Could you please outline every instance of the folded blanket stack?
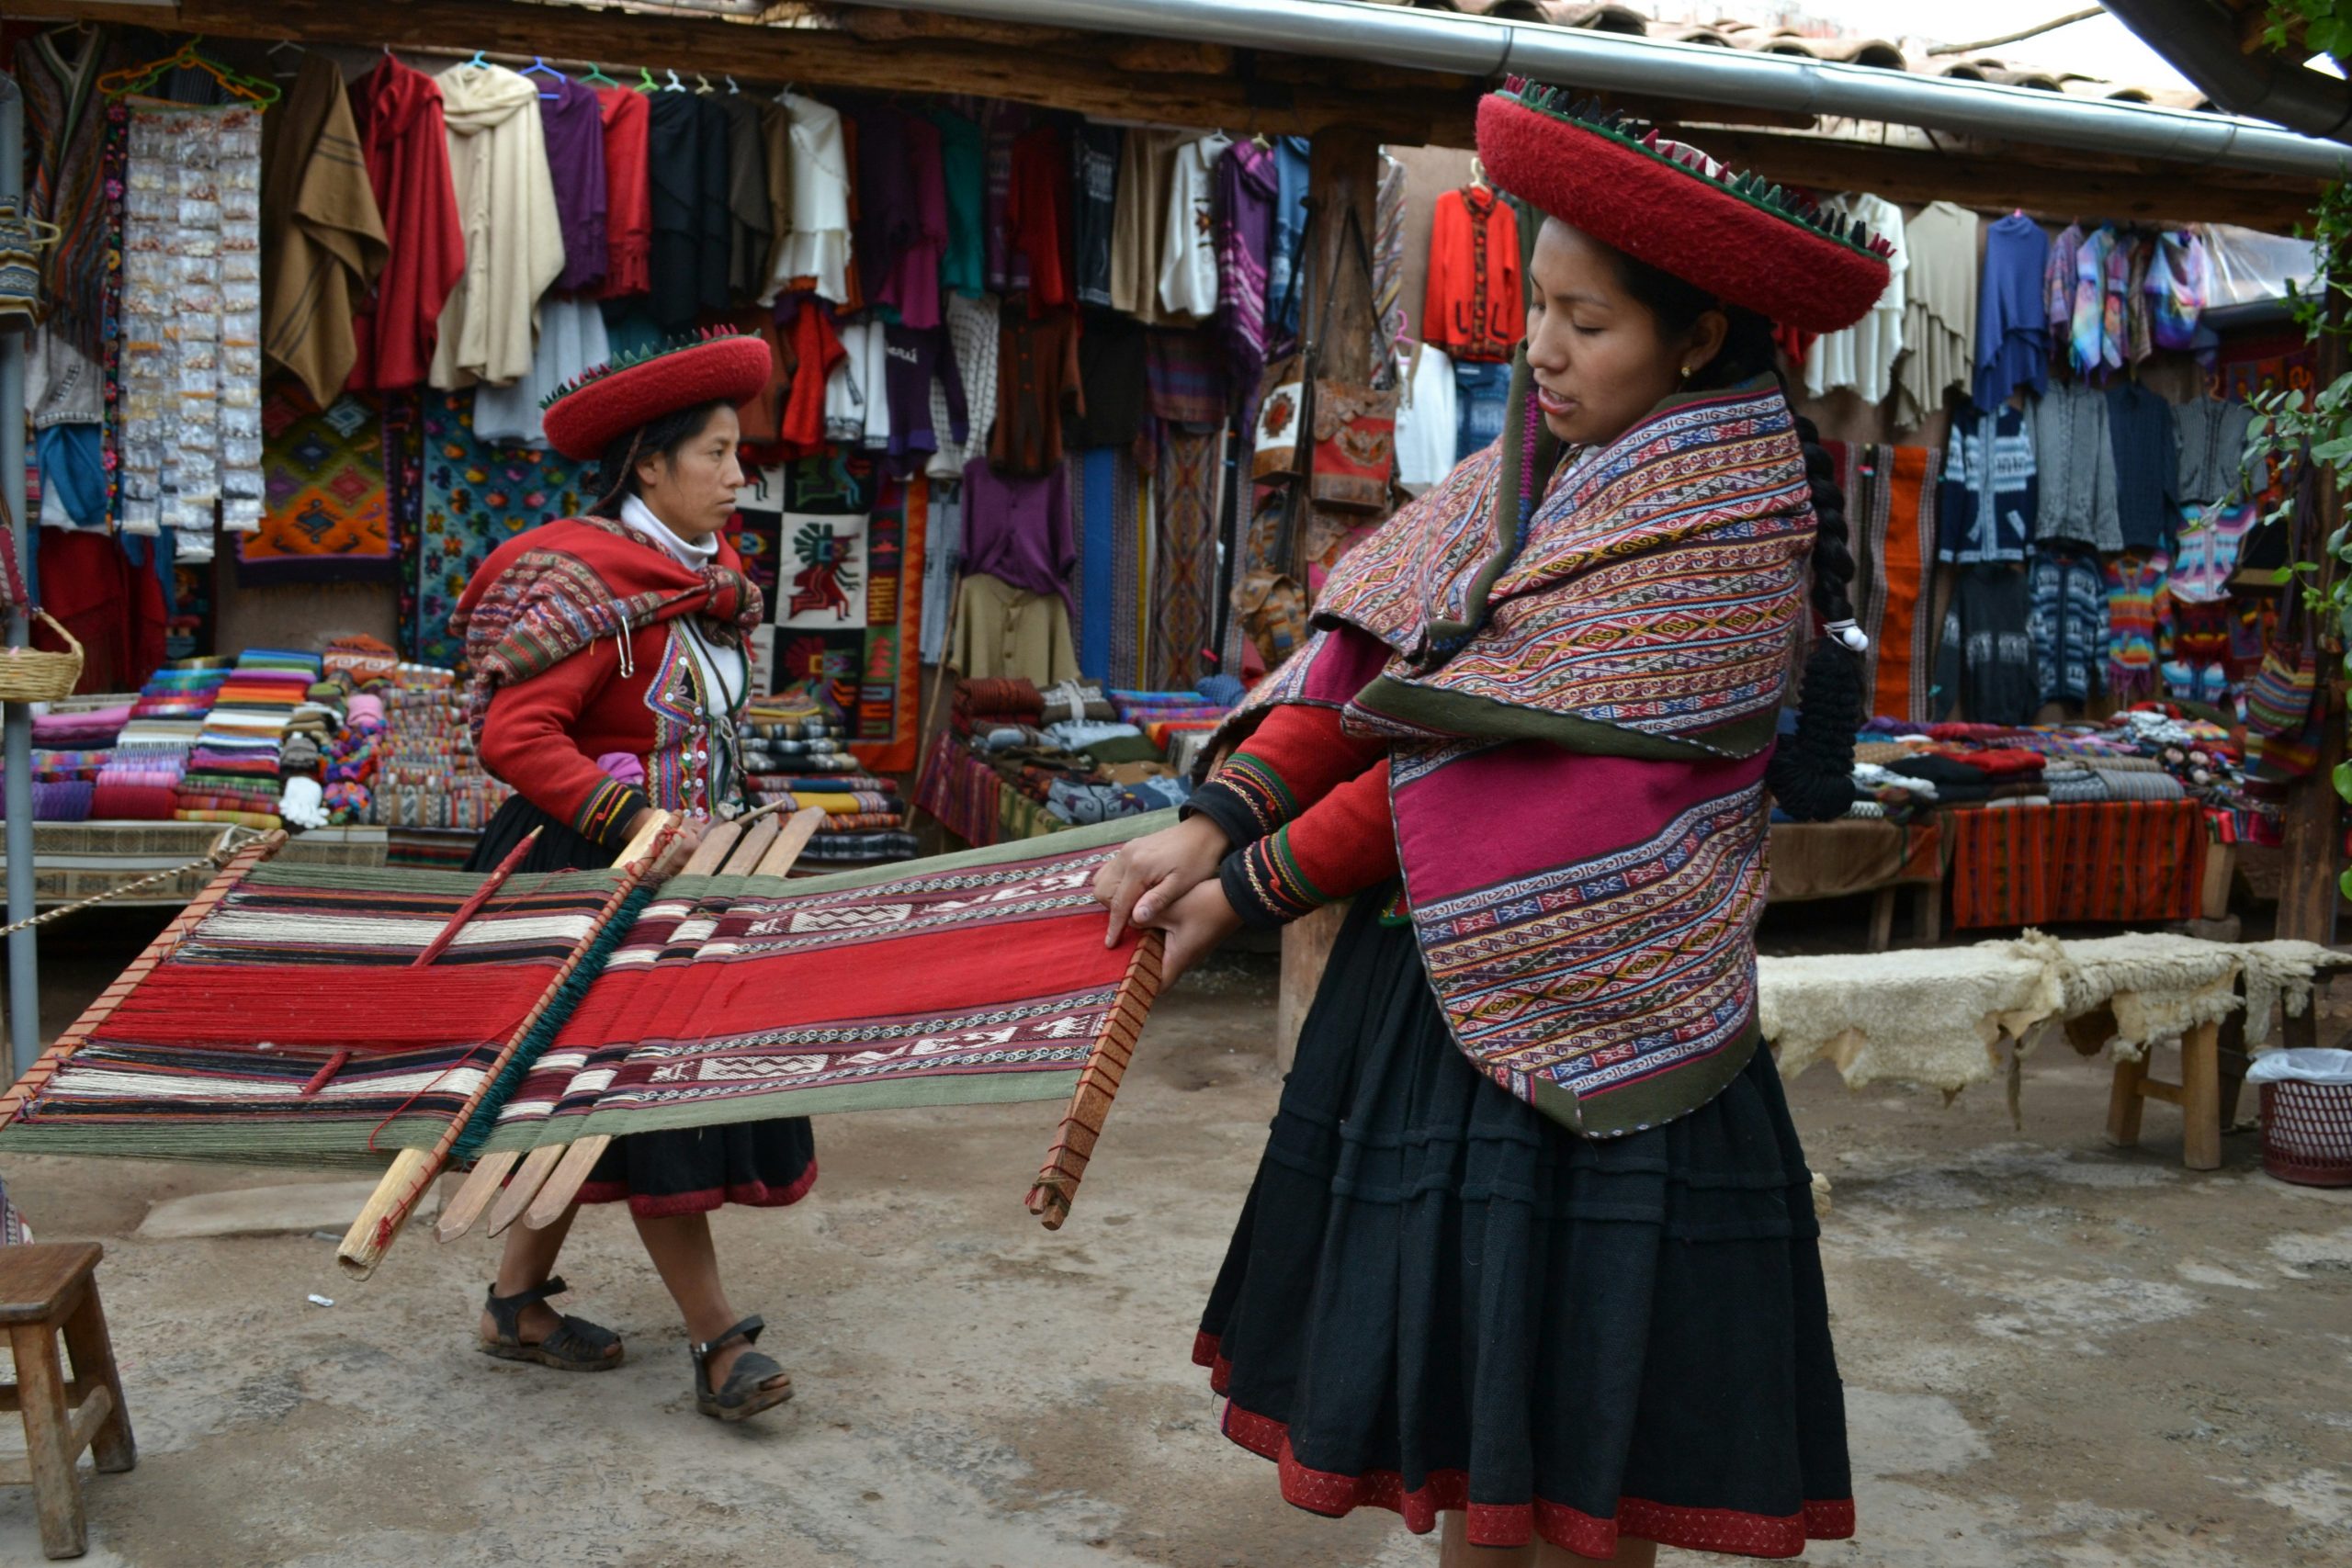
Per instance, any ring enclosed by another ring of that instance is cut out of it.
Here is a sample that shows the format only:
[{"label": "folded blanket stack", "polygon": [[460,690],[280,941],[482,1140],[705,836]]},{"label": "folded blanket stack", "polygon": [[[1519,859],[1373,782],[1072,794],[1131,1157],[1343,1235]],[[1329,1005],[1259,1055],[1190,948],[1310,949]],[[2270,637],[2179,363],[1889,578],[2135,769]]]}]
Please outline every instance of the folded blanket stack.
[{"label": "folded blanket stack", "polygon": [[[97,775],[113,759],[116,741],[130,716],[131,702],[122,700],[56,713],[37,714],[32,719],[31,783],[32,818],[39,821],[79,822],[88,819]],[[5,818],[5,802],[0,802],[0,818]]]},{"label": "folded blanket stack", "polygon": [[280,827],[281,750],[288,725],[322,675],[319,656],[295,650],[255,649],[246,650],[220,689],[178,786],[175,816],[184,820],[226,821],[261,828]]},{"label": "folded blanket stack", "polygon": [[[436,666],[401,662],[388,683],[372,689],[381,703],[382,728],[374,737],[374,771],[365,820],[394,829],[479,832],[513,791],[483,770],[475,750],[455,671]],[[353,741],[353,754],[338,760],[350,777],[337,780],[331,761],[329,785],[365,782],[365,738]],[[344,790],[329,800],[350,797]]]},{"label": "folded blanket stack", "polygon": [[918,852],[897,783],[866,772],[847,749],[843,716],[831,704],[802,687],[753,701],[737,728],[746,792],[754,804],[795,811],[813,807],[827,813],[822,825],[801,852],[801,861],[831,869],[910,858]]},{"label": "folded blanket stack", "polygon": [[178,807],[177,790],[217,695],[232,673],[228,660],[205,659],[167,665],[156,671],[142,687],[115,739],[113,754],[94,780],[87,815],[94,819],[169,820]]}]

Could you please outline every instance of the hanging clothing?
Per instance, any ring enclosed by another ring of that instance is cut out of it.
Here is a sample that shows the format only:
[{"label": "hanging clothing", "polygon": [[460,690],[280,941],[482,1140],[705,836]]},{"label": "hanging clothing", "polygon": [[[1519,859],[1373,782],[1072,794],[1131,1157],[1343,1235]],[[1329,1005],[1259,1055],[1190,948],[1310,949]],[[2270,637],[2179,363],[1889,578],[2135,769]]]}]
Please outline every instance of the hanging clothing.
[{"label": "hanging clothing", "polygon": [[1023,133],[1012,144],[1006,211],[1011,255],[1026,273],[1028,310],[1033,317],[1070,305],[1074,296],[1069,257],[1072,225],[1069,156],[1064,132],[1058,124],[1043,124]]},{"label": "hanging clothing", "polygon": [[2036,400],[2032,409],[2032,443],[2036,454],[2039,497],[2038,536],[2044,541],[2063,541],[2086,545],[2103,553],[2125,547],[2119,510],[2115,449],[2109,436],[2108,398],[2095,388],[2052,387]]},{"label": "hanging clothing", "polygon": [[889,430],[886,445],[894,473],[904,478],[922,468],[917,458],[933,455],[942,446],[942,429],[934,424],[932,396],[935,382],[942,387],[948,417],[944,435],[960,446],[968,436],[968,417],[964,389],[942,329],[891,325],[885,329]]},{"label": "hanging clothing", "polygon": [[1232,386],[1240,395],[1239,417],[1244,427],[1254,426],[1258,390],[1267,357],[1267,265],[1272,243],[1272,211],[1277,192],[1272,153],[1248,141],[1235,141],[1217,166],[1218,207],[1223,216],[1218,230],[1220,321]]},{"label": "hanging clothing", "polygon": [[2036,461],[2027,418],[2022,410],[2006,406],[1991,412],[1972,410],[1955,416],[1938,501],[1941,526],[1940,560],[1965,565],[2023,561],[2034,536],[2038,504]]},{"label": "hanging clothing", "polygon": [[927,520],[922,593],[922,616],[919,638],[919,660],[926,666],[944,662],[951,607],[961,570],[961,485],[951,483],[934,486]]},{"label": "hanging clothing", "polygon": [[389,249],[341,72],[322,55],[306,53],[277,114],[266,117],[261,196],[263,351],[270,363],[297,376],[322,408],[335,400],[349,378],[357,355],[354,321],[389,258]]},{"label": "hanging clothing", "polygon": [[1916,429],[1942,409],[1948,391],[1970,391],[1979,304],[1977,259],[1982,221],[1973,210],[1939,199],[1906,223],[1904,248],[1907,267],[1904,282],[1903,352],[1894,366],[1897,423]]},{"label": "hanging clothing", "polygon": [[839,306],[850,300],[847,269],[850,258],[849,164],[841,116],[837,111],[805,96],[787,95],[786,105],[791,122],[791,222],[762,303],[792,289],[796,279],[806,278],[820,297]]},{"label": "hanging clothing", "polygon": [[983,228],[985,250],[985,281],[989,290],[1009,299],[1030,287],[1026,260],[1013,247],[1008,211],[1012,196],[1013,145],[1030,127],[1034,116],[1028,106],[991,99],[983,107],[981,121],[985,178],[983,199]]},{"label": "hanging clothing", "polygon": [[2129,344],[2128,362],[2135,367],[2151,358],[2155,351],[2150,298],[2146,287],[2149,269],[2157,247],[2154,234],[2142,233],[2132,236],[2127,276],[2127,293],[2124,303]]},{"label": "hanging clothing", "polygon": [[787,343],[794,365],[793,380],[779,417],[778,438],[789,456],[802,456],[822,447],[829,439],[828,420],[832,378],[849,354],[823,305],[812,296],[803,296],[778,306],[779,315],[789,313],[785,324]]},{"label": "hanging clothing", "polygon": [[1046,475],[1031,478],[999,475],[983,457],[967,464],[963,479],[962,555],[966,571],[985,573],[1012,587],[1035,593],[1067,595],[1076,556],[1067,467],[1057,464]]},{"label": "hanging clothing", "polygon": [[1518,221],[1515,212],[1489,188],[1476,186],[1441,194],[1433,214],[1426,297],[1421,320],[1423,340],[1444,350],[1456,364],[1509,362],[1526,330],[1524,288],[1520,276]]},{"label": "hanging clothing", "polygon": [[2173,604],[2220,603],[2228,600],[2243,539],[2261,515],[2260,505],[2249,502],[2232,505],[2185,502],[2168,587]]},{"label": "hanging clothing", "polygon": [[1087,122],[1078,127],[1071,140],[1073,296],[1080,305],[1105,309],[1114,303],[1111,289],[1113,244],[1116,220],[1117,176],[1124,140],[1121,128]]},{"label": "hanging clothing", "polygon": [[[110,65],[111,29],[90,28],[77,34],[62,28],[39,33],[19,40],[15,54],[16,76],[22,94],[28,182],[22,209],[29,217],[57,225],[62,232],[56,243],[36,251],[43,297],[50,302],[44,328],[61,334],[76,352],[95,362],[106,353],[104,321],[109,280],[106,185],[103,169],[107,112],[96,83]],[[65,51],[78,42],[79,53],[69,57]]]},{"label": "hanging clothing", "polygon": [[1060,594],[1036,592],[1015,588],[989,576],[967,570],[958,596],[955,635],[948,651],[948,660],[966,679],[1025,680],[1041,688],[1080,677],[1067,604]]},{"label": "hanging clothing", "polygon": [[940,288],[951,292],[975,296],[986,291],[983,210],[986,181],[985,149],[980,127],[972,118],[936,107],[925,112],[939,133],[942,173],[947,205],[947,242],[941,266]]},{"label": "hanging clothing", "polygon": [[998,372],[998,412],[987,454],[995,471],[1005,476],[1033,477],[1044,475],[1061,464],[1064,445],[1062,424],[1065,407],[1077,413],[1084,412],[1077,349],[1080,328],[1075,313],[1063,312],[1035,319],[1008,312],[1001,322]]},{"label": "hanging clothing", "polygon": [[2252,423],[2252,410],[2243,401],[2217,399],[2200,393],[2197,398],[2174,409],[2178,451],[2177,494],[2182,505],[2225,501],[2241,489],[2246,437]]},{"label": "hanging clothing", "polygon": [[[1299,333],[1300,287],[1294,281],[1307,216],[1306,205],[1310,186],[1310,149],[1306,138],[1294,136],[1276,139],[1273,147],[1277,191],[1268,271],[1269,343],[1294,341]],[[1429,336],[1426,321],[1422,336]]]},{"label": "hanging clothing", "polygon": [[864,299],[895,310],[895,302],[886,297],[905,248],[912,243],[916,229],[904,115],[887,103],[862,107],[854,122],[855,197],[851,249]]},{"label": "hanging clothing", "polygon": [[2111,227],[2103,226],[2085,236],[2076,254],[2075,289],[2068,340],[2068,363],[2076,378],[2096,378],[2107,362],[2106,286],[2108,265],[2115,251],[2116,234]]},{"label": "hanging clothing", "polygon": [[2004,565],[1964,568],[1954,583],[1937,658],[1931,713],[1940,719],[1956,716],[1976,723],[2019,726],[2031,723],[2041,689],[2035,665],[2027,573],[2016,568]]},{"label": "hanging clothing", "polygon": [[600,296],[608,299],[645,293],[650,288],[651,202],[650,164],[650,107],[646,95],[614,85],[596,89],[600,107],[606,185],[607,262]]},{"label": "hanging clothing", "polygon": [[1501,433],[1511,378],[1511,367],[1509,364],[1458,360],[1451,367],[1455,378],[1457,423],[1454,461],[1458,463],[1494,444]]},{"label": "hanging clothing", "polygon": [[2157,694],[2159,661],[2166,655],[2162,646],[2163,627],[2169,616],[2167,581],[2170,562],[2165,552],[2132,550],[2109,558],[2106,563],[2109,637],[2109,687],[2120,703],[2145,701]]},{"label": "hanging clothing", "polygon": [[1114,201],[1111,293],[1113,307],[1151,325],[1166,320],[1159,282],[1168,242],[1168,220],[1177,148],[1190,139],[1180,131],[1145,130],[1133,129],[1123,138]]},{"label": "hanging clothing", "polygon": [[1085,316],[1078,349],[1083,412],[1065,421],[1065,439],[1073,449],[1130,446],[1142,434],[1147,409],[1148,330],[1130,317],[1115,311],[1093,311]]},{"label": "hanging clothing", "polygon": [[1169,316],[1196,322],[1215,316],[1218,304],[1217,220],[1216,166],[1232,145],[1230,137],[1215,134],[1179,145],[1171,163],[1163,253],[1159,276],[1159,301]]},{"label": "hanging clothing", "polygon": [[1996,407],[2020,386],[2041,392],[2048,381],[2049,331],[2043,286],[2049,254],[2049,238],[2033,220],[2016,213],[1992,223],[1985,231],[1985,253],[1980,285],[1975,351],[1974,400],[1980,410]]},{"label": "hanging clothing", "polygon": [[[1371,363],[1381,364],[1409,336],[1409,321],[1403,301],[1406,189],[1408,181],[1404,165],[1384,149],[1380,156],[1380,175],[1375,189],[1374,233],[1372,239],[1372,264],[1374,323]],[[1511,209],[1516,224],[1517,208]]]},{"label": "hanging clothing", "polygon": [[998,365],[1001,349],[1001,307],[994,296],[956,294],[947,299],[945,314],[949,343],[966,394],[969,417],[968,451],[975,454],[988,450],[995,423],[999,400]]},{"label": "hanging clothing", "polygon": [[701,314],[725,311],[729,306],[729,277],[731,244],[728,165],[729,128],[727,117],[709,96],[667,89],[648,95],[652,225],[650,257],[651,287],[645,309],[664,333],[678,334],[692,329]]},{"label": "hanging clothing", "polygon": [[712,96],[726,123],[726,194],[729,225],[728,291],[730,304],[752,301],[765,288],[774,249],[775,215],[767,162],[766,118],[759,102],[736,91]]},{"label": "hanging clothing", "polygon": [[1832,197],[1826,209],[1886,240],[1892,248],[1886,257],[1889,282],[1870,312],[1853,326],[1817,336],[1805,357],[1805,382],[1808,394],[1817,399],[1835,388],[1849,388],[1873,408],[1884,400],[1892,387],[1894,367],[1904,347],[1903,327],[1906,311],[1906,257],[1903,215],[1899,207],[1873,195],[1860,194]]},{"label": "hanging clothing", "polygon": [[610,352],[602,310],[594,300],[552,295],[540,306],[540,324],[531,373],[506,386],[485,384],[475,389],[473,430],[477,439],[538,447],[548,446],[541,423],[541,405],[569,381],[609,361]]},{"label": "hanging clothing", "polygon": [[902,326],[921,331],[935,330],[944,323],[940,278],[948,239],[948,215],[940,131],[926,118],[907,116],[899,123],[906,173],[905,234],[896,260],[878,290],[869,296],[874,304],[896,308]]},{"label": "hanging clothing", "polygon": [[2077,549],[2046,548],[2036,552],[2030,570],[2030,628],[2038,676],[2038,699],[2042,705],[2059,702],[2084,706],[2103,694],[2106,682],[2108,605],[2106,581],[2098,557]]},{"label": "hanging clothing", "polygon": [[2071,330],[2075,273],[2084,235],[2080,224],[2071,224],[2052,243],[2044,270],[2045,316],[2052,345],[2064,344]]},{"label": "hanging clothing", "polygon": [[863,445],[867,426],[867,401],[869,395],[878,401],[887,396],[884,381],[876,378],[869,387],[868,338],[879,341],[883,327],[880,321],[835,322],[842,354],[828,374],[824,400],[824,423],[827,441],[852,447]]},{"label": "hanging clothing", "polygon": [[2164,349],[2187,350],[2193,347],[2201,313],[2211,298],[2213,283],[2210,259],[2200,236],[2193,230],[2161,234],[2143,285],[2152,303],[2154,346]]},{"label": "hanging clothing", "polygon": [[2178,515],[2178,452],[2171,403],[2138,382],[2123,381],[2107,389],[2108,419],[2116,479],[2117,510],[2124,547],[2170,552]]},{"label": "hanging clothing", "polygon": [[1445,477],[1455,464],[1459,435],[1454,369],[1444,352],[1422,343],[1398,354],[1401,396],[1395,434],[1397,483],[1411,494],[1419,495]]},{"label": "hanging clothing", "polygon": [[455,390],[480,379],[503,384],[530,373],[536,306],[564,266],[563,244],[551,176],[548,173],[536,88],[530,79],[500,66],[460,64],[437,76],[443,97],[451,174],[466,254],[465,271],[444,309],[429,378],[434,387]]},{"label": "hanging clothing", "polygon": [[424,381],[435,358],[443,311],[468,266],[467,243],[455,193],[442,89],[435,80],[386,54],[351,89],[355,122],[386,238],[387,258],[368,309],[353,321],[356,359],[348,384],[356,389],[406,390]]},{"label": "hanging clothing", "polygon": [[534,74],[529,78],[540,93],[539,108],[547,159],[555,194],[565,263],[554,287],[567,292],[594,291],[603,285],[611,261],[608,220],[610,184],[605,164],[604,105],[594,88],[566,77]]}]

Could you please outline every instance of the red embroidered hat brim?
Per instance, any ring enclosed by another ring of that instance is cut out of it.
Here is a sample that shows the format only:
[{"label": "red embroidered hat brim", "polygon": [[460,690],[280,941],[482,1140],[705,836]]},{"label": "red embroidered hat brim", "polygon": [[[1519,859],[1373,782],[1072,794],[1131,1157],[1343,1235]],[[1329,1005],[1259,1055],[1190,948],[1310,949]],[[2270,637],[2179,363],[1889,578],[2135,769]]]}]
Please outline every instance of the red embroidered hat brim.
[{"label": "red embroidered hat brim", "polygon": [[542,426],[550,444],[567,457],[582,461],[598,458],[615,439],[668,413],[714,400],[740,405],[757,396],[768,384],[774,365],[771,351],[762,337],[729,334],[661,352],[644,359],[594,369],[548,400],[543,412]]},{"label": "red embroidered hat brim", "polygon": [[1757,176],[1705,170],[1679,161],[1623,121],[1590,123],[1574,111],[1535,108],[1510,93],[1487,95],[1477,112],[1477,143],[1486,170],[1496,185],[1592,237],[1737,305],[1805,332],[1826,333],[1850,326],[1866,315],[1887,288],[1891,271],[1877,242],[1853,225]]}]

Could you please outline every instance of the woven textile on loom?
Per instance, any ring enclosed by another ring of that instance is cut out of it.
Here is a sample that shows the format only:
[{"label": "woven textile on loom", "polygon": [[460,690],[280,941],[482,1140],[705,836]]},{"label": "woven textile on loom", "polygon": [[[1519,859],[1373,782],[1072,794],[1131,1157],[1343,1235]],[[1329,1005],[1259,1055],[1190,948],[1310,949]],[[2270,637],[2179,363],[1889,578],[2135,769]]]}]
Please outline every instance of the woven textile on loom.
[{"label": "woven textile on loom", "polygon": [[485,879],[471,874],[265,863],[249,870],[163,962],[146,974],[0,1134],[0,1148],[288,1163],[381,1163],[385,1151],[429,1145],[485,1077],[484,1064],[523,1023],[566,957],[593,936],[596,917],[620,882],[615,871],[514,875],[458,933],[455,942],[427,968],[412,964]]},{"label": "woven textile on loom", "polygon": [[663,886],[502,1113],[486,1146],[499,1151],[580,1138],[834,1111],[1062,1099],[1107,1026],[1135,949],[1106,949],[1091,881],[1120,842],[1173,821],[1165,813],[1020,844],[797,882],[756,877],[677,877]]},{"label": "woven textile on loom", "polygon": [[1951,874],[1955,927],[2016,926],[2082,921],[2141,923],[2193,918],[2199,913],[2208,840],[2204,811],[2195,801],[2134,801],[1956,811],[1949,818],[1954,846]]}]

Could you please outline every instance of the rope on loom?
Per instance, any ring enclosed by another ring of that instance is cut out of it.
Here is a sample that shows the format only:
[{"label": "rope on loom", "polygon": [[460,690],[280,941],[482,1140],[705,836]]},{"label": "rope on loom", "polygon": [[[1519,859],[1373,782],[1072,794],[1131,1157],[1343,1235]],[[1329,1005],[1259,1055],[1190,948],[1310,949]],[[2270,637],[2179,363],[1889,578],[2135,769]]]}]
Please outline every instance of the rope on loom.
[{"label": "rope on loom", "polygon": [[0,927],[0,937],[55,920],[72,913],[175,879],[191,871],[208,867],[217,870],[225,866],[243,843],[232,830],[206,856],[151,874],[73,902]]}]

